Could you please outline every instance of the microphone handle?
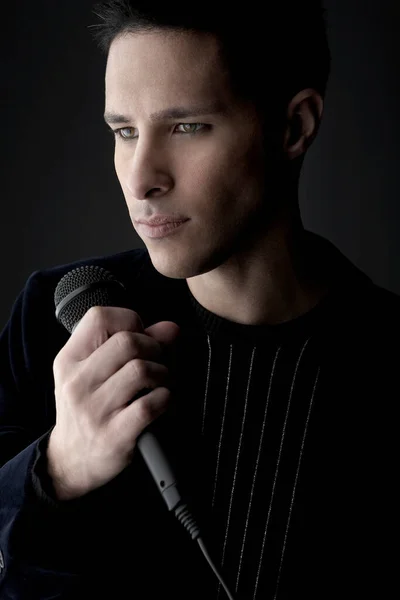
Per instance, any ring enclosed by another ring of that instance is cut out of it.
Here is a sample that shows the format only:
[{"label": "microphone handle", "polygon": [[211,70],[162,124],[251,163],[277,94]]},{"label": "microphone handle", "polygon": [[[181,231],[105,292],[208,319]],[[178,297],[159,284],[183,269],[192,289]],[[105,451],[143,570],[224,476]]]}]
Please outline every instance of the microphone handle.
[{"label": "microphone handle", "polygon": [[[151,430],[151,424],[140,433],[136,441],[137,446],[167,506],[169,511],[174,510],[183,500],[177,487],[177,478],[172,468],[158,439]],[[133,398],[131,402],[140,397],[152,391],[152,389],[144,388]]]}]

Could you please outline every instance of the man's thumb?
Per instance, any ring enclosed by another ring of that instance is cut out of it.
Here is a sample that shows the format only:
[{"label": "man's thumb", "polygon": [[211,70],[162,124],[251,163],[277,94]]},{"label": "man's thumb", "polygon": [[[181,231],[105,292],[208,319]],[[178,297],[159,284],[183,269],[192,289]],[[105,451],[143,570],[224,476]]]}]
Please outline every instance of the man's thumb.
[{"label": "man's thumb", "polygon": [[173,343],[179,335],[180,331],[180,327],[176,323],[169,321],[161,321],[149,327],[144,330],[146,334],[152,337],[157,341],[163,346],[169,346],[173,344]]},{"label": "man's thumb", "polygon": [[176,323],[168,321],[162,321],[151,326],[145,329],[145,333],[155,339],[159,342],[163,350],[162,361],[169,370],[171,389],[175,388],[177,380],[177,345],[176,341],[179,336],[180,328]]}]

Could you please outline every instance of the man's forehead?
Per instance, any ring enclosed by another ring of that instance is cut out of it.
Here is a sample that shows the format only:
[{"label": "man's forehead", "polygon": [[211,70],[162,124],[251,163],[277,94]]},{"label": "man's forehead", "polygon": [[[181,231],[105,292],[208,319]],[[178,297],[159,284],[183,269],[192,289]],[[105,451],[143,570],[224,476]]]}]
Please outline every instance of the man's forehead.
[{"label": "man's forehead", "polygon": [[129,40],[129,36],[117,41],[117,45],[112,61],[108,62],[105,82],[106,102],[105,120],[109,123],[125,123],[139,117],[138,113],[145,114],[147,119],[153,122],[207,115],[224,116],[230,109],[233,101],[229,84],[224,73],[219,70],[213,62],[198,56],[192,59],[185,56],[184,47],[180,53],[170,52],[153,53],[149,46],[154,46],[146,36],[140,37],[141,45],[135,49],[136,40]]},{"label": "man's forehead", "polygon": [[219,53],[214,41],[204,36],[199,37],[187,32],[172,34],[168,32],[140,32],[117,37],[111,44],[108,55],[106,69],[106,79],[125,80],[126,84],[136,79],[150,81],[173,77],[178,85],[185,85],[185,82],[191,85],[206,84],[209,78],[221,78]]}]

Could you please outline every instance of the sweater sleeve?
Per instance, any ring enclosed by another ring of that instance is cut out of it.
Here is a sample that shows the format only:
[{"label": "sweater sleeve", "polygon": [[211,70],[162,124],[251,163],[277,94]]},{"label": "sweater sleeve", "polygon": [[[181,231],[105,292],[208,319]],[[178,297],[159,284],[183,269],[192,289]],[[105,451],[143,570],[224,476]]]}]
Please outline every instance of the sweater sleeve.
[{"label": "sweater sleeve", "polygon": [[[103,547],[100,540],[113,526],[111,515],[118,514],[120,502],[127,489],[126,484],[132,477],[131,465],[107,484],[79,498],[61,502],[56,499],[46,467],[46,448],[54,423],[46,417],[46,385],[41,377],[41,369],[30,369],[32,355],[39,354],[46,355],[43,340],[30,325],[35,319],[46,329],[46,322],[41,320],[42,300],[37,279],[33,273],[15,301],[9,319],[0,335],[0,598],[24,600],[63,598],[65,593],[81,587],[82,575],[90,571],[90,563],[102,563],[100,555]],[[48,360],[47,373],[52,364],[52,360]],[[47,329],[49,337],[53,333]]]}]

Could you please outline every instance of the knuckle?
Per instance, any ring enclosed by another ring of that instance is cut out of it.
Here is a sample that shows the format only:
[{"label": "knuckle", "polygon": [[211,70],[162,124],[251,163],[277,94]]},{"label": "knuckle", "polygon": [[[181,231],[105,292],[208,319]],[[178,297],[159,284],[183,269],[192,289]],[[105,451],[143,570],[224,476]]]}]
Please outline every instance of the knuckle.
[{"label": "knuckle", "polygon": [[100,327],[103,328],[106,322],[106,316],[105,307],[101,306],[93,306],[91,307],[90,307],[86,314],[95,325],[96,327]]},{"label": "knuckle", "polygon": [[56,380],[61,380],[65,372],[65,362],[60,352],[55,358],[52,365],[54,378]]},{"label": "knuckle", "polygon": [[116,311],[120,313],[124,313],[126,319],[126,315],[125,313],[129,314],[129,320],[132,321],[132,329],[139,331],[143,331],[143,324],[142,320],[140,316],[137,312],[127,309],[119,307],[113,307],[97,305],[89,308],[84,316],[90,315],[90,319],[101,326],[106,325],[108,321],[111,314]]},{"label": "knuckle", "polygon": [[63,390],[63,395],[68,398],[68,399],[73,400],[78,397],[79,398],[81,385],[79,380],[75,377],[70,379],[64,383],[62,388]]},{"label": "knuckle", "polygon": [[170,399],[171,393],[169,389],[164,387],[157,388],[157,397],[155,400],[154,396],[151,401],[149,398],[143,397],[135,401],[136,419],[141,423],[147,423],[153,420],[157,416],[158,416],[163,409],[168,403]]},{"label": "knuckle", "polygon": [[129,362],[130,367],[134,378],[142,382],[147,381],[148,375],[148,371],[146,363],[143,359],[135,358]]},{"label": "knuckle", "polygon": [[137,418],[139,422],[143,423],[144,422],[148,422],[148,421],[151,416],[151,410],[149,404],[143,401],[136,401],[135,403],[136,417]]},{"label": "knuckle", "polygon": [[58,378],[61,370],[60,360],[58,356],[58,354],[53,361],[52,367],[53,373],[55,378]]},{"label": "knuckle", "polygon": [[125,353],[132,354],[135,350],[136,346],[133,338],[131,333],[127,331],[119,331],[113,335],[115,342],[120,349]]}]

